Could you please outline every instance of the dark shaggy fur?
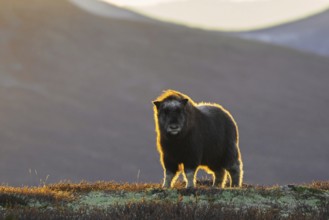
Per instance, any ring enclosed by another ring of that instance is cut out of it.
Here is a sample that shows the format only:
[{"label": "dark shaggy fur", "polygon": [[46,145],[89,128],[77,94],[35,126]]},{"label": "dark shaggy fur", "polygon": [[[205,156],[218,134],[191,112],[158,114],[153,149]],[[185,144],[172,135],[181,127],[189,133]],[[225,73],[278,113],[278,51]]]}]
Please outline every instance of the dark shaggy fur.
[{"label": "dark shaggy fur", "polygon": [[198,168],[203,168],[214,175],[214,185],[224,187],[227,173],[231,178],[231,186],[236,187],[241,187],[243,174],[241,157],[239,147],[239,139],[237,126],[231,114],[221,106],[217,104],[201,103],[197,104],[189,97],[179,92],[172,90],[167,90],[154,101],[154,112],[157,136],[157,145],[160,156],[160,160],[164,170],[164,178],[163,187],[171,187],[180,172],[182,172],[187,182],[186,187],[190,187],[195,186],[195,176]]}]

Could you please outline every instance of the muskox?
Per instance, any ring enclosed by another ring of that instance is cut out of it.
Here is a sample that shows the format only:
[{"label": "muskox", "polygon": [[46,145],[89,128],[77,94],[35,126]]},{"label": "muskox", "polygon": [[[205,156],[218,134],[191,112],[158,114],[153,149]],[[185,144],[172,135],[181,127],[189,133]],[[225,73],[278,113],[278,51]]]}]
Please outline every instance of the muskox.
[{"label": "muskox", "polygon": [[213,174],[213,186],[225,187],[227,174],[229,174],[231,187],[240,187],[242,184],[243,173],[241,156],[239,148],[239,137],[236,123],[230,113],[221,106],[217,104],[201,103],[196,104],[191,98],[184,94],[173,90],[167,90],[154,101],[154,114],[157,137],[157,148],[160,154],[160,161],[164,171],[164,176],[163,187],[172,187],[178,176],[182,172],[186,182],[186,187],[196,187],[196,173],[199,168],[203,168],[209,173]]}]

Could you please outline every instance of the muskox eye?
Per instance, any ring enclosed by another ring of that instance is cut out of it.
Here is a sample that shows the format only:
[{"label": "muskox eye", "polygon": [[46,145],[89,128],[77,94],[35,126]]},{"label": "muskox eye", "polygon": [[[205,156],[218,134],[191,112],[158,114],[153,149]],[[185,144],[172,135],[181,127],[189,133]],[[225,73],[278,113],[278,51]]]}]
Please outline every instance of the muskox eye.
[{"label": "muskox eye", "polygon": [[180,114],[184,111],[180,108],[177,108],[175,111],[176,113]]},{"label": "muskox eye", "polygon": [[168,114],[169,113],[169,109],[165,108],[164,110],[163,108],[163,112],[164,114]]}]

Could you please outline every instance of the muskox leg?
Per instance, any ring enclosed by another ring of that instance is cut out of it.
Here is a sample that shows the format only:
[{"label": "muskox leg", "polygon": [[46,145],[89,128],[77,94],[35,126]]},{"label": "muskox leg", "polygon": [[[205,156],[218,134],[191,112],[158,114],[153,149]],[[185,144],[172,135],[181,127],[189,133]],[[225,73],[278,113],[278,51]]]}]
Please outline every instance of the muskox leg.
[{"label": "muskox leg", "polygon": [[191,188],[196,186],[196,181],[195,176],[196,172],[196,168],[186,168],[188,169],[184,169],[185,176],[186,182],[186,188]]},{"label": "muskox leg", "polygon": [[164,178],[162,187],[167,188],[171,187],[171,185],[172,181],[176,174],[177,173],[174,173],[170,171],[166,170],[164,173]]},{"label": "muskox leg", "polygon": [[162,187],[167,188],[171,187],[173,180],[175,177],[177,173],[178,169],[178,164],[165,158],[163,158],[164,177],[164,178]]},{"label": "muskox leg", "polygon": [[213,186],[218,187],[224,188],[226,183],[226,177],[227,175],[225,169],[220,169],[214,172],[214,177]]},{"label": "muskox leg", "polygon": [[238,160],[231,166],[227,168],[228,173],[229,172],[231,179],[231,187],[241,187],[242,185],[243,173],[242,166],[242,162]]}]

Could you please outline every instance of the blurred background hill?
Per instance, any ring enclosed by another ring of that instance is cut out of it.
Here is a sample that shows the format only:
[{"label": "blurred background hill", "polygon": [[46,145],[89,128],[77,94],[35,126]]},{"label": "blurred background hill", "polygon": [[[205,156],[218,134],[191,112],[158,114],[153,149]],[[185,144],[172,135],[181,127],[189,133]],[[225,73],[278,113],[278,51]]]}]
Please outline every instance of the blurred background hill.
[{"label": "blurred background hill", "polygon": [[280,25],[269,28],[266,28],[258,30],[235,33],[235,35],[245,38],[249,39],[253,39],[265,42],[281,45],[288,47],[294,48],[306,52],[310,52],[321,55],[329,57],[329,9],[319,14],[314,15],[310,17],[293,22]]},{"label": "blurred background hill", "polygon": [[97,16],[66,0],[26,0],[0,1],[0,182],[15,185],[34,185],[46,179],[48,183],[66,179],[74,181],[87,180],[146,181],[161,182],[162,172],[155,145],[155,135],[151,101],[165,89],[175,89],[187,94],[197,102],[201,101],[218,102],[231,111],[240,128],[240,146],[243,156],[246,182],[258,184],[295,183],[329,179],[327,169],[329,165],[328,108],[329,58],[280,46],[244,39],[218,32],[201,30],[155,21],[140,15],[109,6],[118,16]]}]

